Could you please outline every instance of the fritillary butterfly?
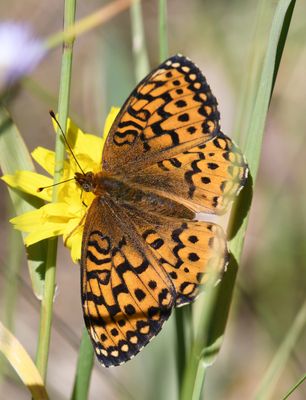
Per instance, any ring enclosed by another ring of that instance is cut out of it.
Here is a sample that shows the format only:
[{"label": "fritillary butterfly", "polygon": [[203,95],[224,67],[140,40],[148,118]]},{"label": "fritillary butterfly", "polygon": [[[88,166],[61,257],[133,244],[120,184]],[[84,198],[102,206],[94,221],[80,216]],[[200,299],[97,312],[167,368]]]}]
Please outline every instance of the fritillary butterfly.
[{"label": "fritillary butterfly", "polygon": [[98,173],[76,174],[75,179],[84,190],[93,192],[96,196],[87,213],[83,235],[81,265],[81,288],[84,319],[98,359],[106,367],[121,365],[133,357],[160,331],[163,324],[169,317],[173,308],[192,302],[213,271],[222,272],[227,264],[228,254],[225,235],[221,227],[213,223],[195,220],[195,212],[222,214],[246,182],[248,168],[242,153],[232,141],[220,131],[217,102],[200,70],[186,57],[177,55],[168,59],[141,81],[128,98],[114,122],[106,141],[102,157],[102,170]]}]

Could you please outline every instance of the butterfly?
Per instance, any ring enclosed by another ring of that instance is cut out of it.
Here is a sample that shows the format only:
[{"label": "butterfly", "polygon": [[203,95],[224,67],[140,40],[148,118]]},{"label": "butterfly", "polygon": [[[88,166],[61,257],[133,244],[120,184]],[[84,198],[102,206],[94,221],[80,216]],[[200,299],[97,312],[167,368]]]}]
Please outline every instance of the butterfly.
[{"label": "butterfly", "polygon": [[174,308],[190,303],[198,296],[200,290],[214,273],[221,274],[229,261],[225,235],[222,228],[215,223],[195,220],[196,212],[223,214],[246,182],[248,170],[247,164],[240,150],[220,129],[217,102],[199,68],[189,59],[181,55],[175,55],[164,62],[141,81],[126,100],[113,124],[106,140],[102,156],[102,167],[100,172],[76,173],[75,178],[83,190],[93,192],[95,197],[87,212],[83,233],[81,263],[81,292],[84,320],[98,359],[105,367],[121,365],[135,356],[160,330]]}]

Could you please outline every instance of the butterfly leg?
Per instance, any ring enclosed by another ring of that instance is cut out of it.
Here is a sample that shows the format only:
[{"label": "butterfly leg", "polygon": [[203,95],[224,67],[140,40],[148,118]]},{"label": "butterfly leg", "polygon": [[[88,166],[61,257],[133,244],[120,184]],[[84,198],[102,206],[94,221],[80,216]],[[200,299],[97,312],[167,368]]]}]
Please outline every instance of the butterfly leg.
[{"label": "butterfly leg", "polygon": [[[87,212],[86,210],[86,212],[82,218],[81,219],[77,226],[68,234],[64,241],[64,245],[67,246],[68,239],[75,233],[78,228],[82,226],[87,215],[88,210]],[[85,203],[84,205],[87,207],[87,206]]]}]

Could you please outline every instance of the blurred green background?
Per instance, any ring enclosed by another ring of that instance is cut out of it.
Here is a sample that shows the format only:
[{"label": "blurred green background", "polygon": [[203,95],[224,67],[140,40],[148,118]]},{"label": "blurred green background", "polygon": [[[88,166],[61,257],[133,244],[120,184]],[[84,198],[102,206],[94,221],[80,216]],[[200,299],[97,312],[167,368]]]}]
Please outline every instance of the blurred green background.
[{"label": "blurred green background", "polygon": [[[306,288],[306,181],[305,177],[306,129],[306,43],[306,2],[297,2],[292,21],[268,117],[259,174],[254,193],[250,221],[223,347],[217,360],[208,373],[205,384],[205,399],[213,400],[251,399],[280,343],[285,336],[305,298]],[[256,45],[260,53],[267,40],[273,11],[276,2],[243,0],[222,1],[188,0],[168,0],[169,55],[179,52],[191,58],[201,68],[218,100],[223,132],[234,138],[241,108],[241,95],[253,40],[259,2],[263,13],[262,23]],[[70,115],[86,131],[101,135],[105,117],[111,105],[120,106],[136,84],[133,57],[130,12],[126,10],[103,26],[78,38],[75,44]],[[109,399],[175,399],[177,395],[175,377],[175,325],[172,317],[159,336],[134,359],[124,366],[108,370],[95,363],[89,399]],[[52,399],[69,399],[73,383],[78,347],[83,325],[80,300],[79,267],[72,264],[68,251],[61,247],[58,254],[57,289],[48,376],[48,388]],[[54,148],[54,135],[48,112],[50,108],[56,109],[61,57],[61,48],[51,52],[31,76],[23,82],[17,94],[11,101],[8,108],[30,151],[39,146]],[[26,21],[32,25],[39,36],[46,37],[62,28],[63,1],[29,0],[22,2],[15,0],[1,0],[0,5],[0,19]],[[31,293],[25,255],[21,261],[19,288],[15,313],[12,317],[16,336],[34,359],[36,347],[39,317],[39,303]],[[305,334],[299,341],[273,395],[279,400],[306,371],[305,347],[306,339]],[[11,229],[8,220],[13,214],[5,185],[1,181],[0,302],[4,286]],[[159,64],[158,38],[157,0],[143,1],[143,14],[149,57],[152,68]],[[26,399],[30,396],[9,367],[0,382],[0,391],[9,399]],[[77,18],[84,17],[107,2],[92,0],[77,2]],[[292,399],[301,400],[306,399],[306,384],[293,394]]]}]

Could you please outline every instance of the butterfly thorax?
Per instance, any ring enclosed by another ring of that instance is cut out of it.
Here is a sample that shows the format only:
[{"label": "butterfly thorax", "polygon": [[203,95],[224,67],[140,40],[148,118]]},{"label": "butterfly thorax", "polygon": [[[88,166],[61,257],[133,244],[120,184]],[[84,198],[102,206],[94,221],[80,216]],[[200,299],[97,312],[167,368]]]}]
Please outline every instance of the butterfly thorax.
[{"label": "butterfly thorax", "polygon": [[97,172],[99,173],[88,172],[84,174],[78,173],[75,174],[75,180],[84,191],[88,192],[92,192],[97,196],[109,196],[119,204],[123,205],[136,204],[139,208],[148,210],[150,212],[157,213],[173,217],[177,217],[190,219],[194,219],[194,213],[183,205],[156,192],[149,190],[145,187],[139,187],[130,182],[124,177],[116,176],[104,171]]}]

